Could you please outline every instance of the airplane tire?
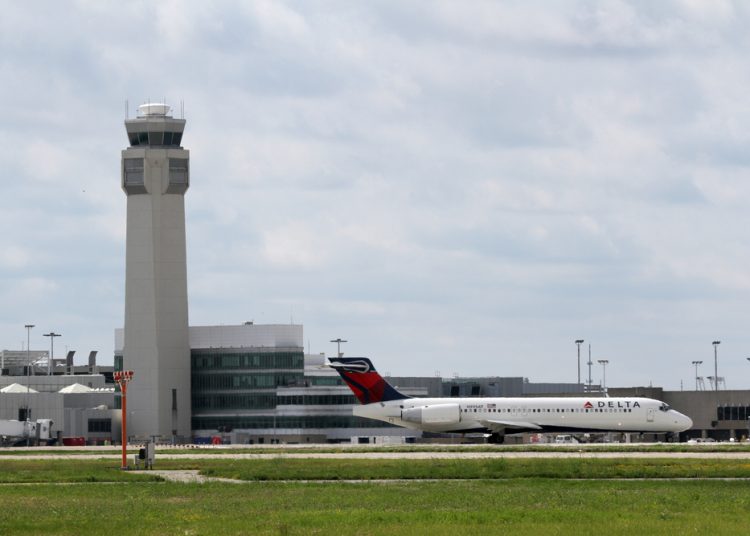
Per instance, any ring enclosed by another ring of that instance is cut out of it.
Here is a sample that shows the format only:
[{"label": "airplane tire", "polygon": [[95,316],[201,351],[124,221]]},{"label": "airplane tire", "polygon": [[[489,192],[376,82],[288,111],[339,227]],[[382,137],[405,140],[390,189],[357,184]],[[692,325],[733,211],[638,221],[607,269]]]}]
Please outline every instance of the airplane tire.
[{"label": "airplane tire", "polygon": [[488,443],[493,444],[500,444],[504,443],[504,435],[494,433],[490,435],[488,439]]}]

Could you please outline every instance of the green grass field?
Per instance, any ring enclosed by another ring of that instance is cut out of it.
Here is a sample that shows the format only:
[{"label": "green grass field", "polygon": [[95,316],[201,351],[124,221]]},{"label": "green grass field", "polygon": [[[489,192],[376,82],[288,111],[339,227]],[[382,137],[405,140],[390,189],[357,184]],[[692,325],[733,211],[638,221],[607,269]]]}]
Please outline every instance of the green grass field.
[{"label": "green grass field", "polygon": [[743,534],[750,500],[746,482],[693,481],[677,483],[666,481],[569,481],[549,479],[520,479],[508,481],[473,481],[345,484],[257,483],[242,485],[157,483],[7,486],[0,490],[3,507],[0,511],[1,534],[100,534],[104,532],[138,534],[334,534],[381,535],[510,533],[531,534],[681,534],[686,533]]},{"label": "green grass field", "polygon": [[[255,459],[157,460],[156,468],[168,470],[191,469],[200,471],[203,475],[249,481],[350,480],[411,479],[472,479],[476,480],[541,478],[558,479],[721,478],[750,478],[750,460],[718,459],[645,459],[629,458],[595,459],[589,458],[497,459],[293,459],[292,458]],[[118,462],[111,460],[0,460],[0,483],[62,483],[160,481],[159,477],[147,471],[120,471]]]},{"label": "green grass field", "polygon": [[298,459],[276,458],[257,460],[207,460],[192,464],[190,468],[199,469],[204,475],[247,480],[308,480],[385,479],[466,479],[573,478],[590,479],[621,478],[750,478],[750,460],[682,459],[640,459],[630,458],[608,459],[575,458],[553,459],[390,459],[386,460],[368,459]]},{"label": "green grass field", "polygon": [[[750,481],[717,479],[713,477],[750,477],[750,460],[609,459],[373,460],[356,459],[156,460],[158,469],[199,469],[206,474],[249,480],[241,484],[182,484],[158,481],[153,474],[120,471],[113,460],[0,460],[0,534],[100,534],[106,532],[142,534],[306,534],[410,535],[415,534],[656,534],[691,533],[742,534],[750,509]],[[448,479],[428,481],[364,482],[299,482],[319,478],[357,479],[378,478]],[[639,477],[677,477],[689,480],[634,480]]]}]

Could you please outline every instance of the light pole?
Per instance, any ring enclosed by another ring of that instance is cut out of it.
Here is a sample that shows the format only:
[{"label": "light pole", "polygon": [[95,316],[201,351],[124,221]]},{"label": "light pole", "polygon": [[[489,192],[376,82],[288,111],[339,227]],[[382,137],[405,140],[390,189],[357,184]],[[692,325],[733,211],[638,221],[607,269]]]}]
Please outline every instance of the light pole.
[{"label": "light pole", "polygon": [[609,362],[609,360],[603,359],[602,360],[598,360],[597,362],[602,365],[603,373],[602,387],[605,392],[606,392],[606,367]]},{"label": "light pole", "polygon": [[579,339],[574,341],[577,346],[577,373],[578,371],[577,380],[577,381],[580,386],[581,380],[581,375],[580,377],[581,372],[580,367],[581,363],[580,362],[580,346],[584,341],[583,339]]},{"label": "light pole", "polygon": [[30,330],[36,326],[32,324],[27,324],[23,327],[25,327],[27,331],[27,385],[26,408],[26,419],[28,422],[30,413],[29,402],[29,396],[30,388],[29,390],[30,378],[31,359],[30,356]]},{"label": "light pole", "polygon": [[[30,386],[30,370],[31,366],[30,349],[30,330],[36,326],[31,324],[27,324],[23,327],[25,327],[27,331],[27,387],[26,402],[25,417],[27,422],[30,421],[30,409],[29,404]],[[30,436],[27,436],[27,447],[30,446]]]},{"label": "light pole", "polygon": [[60,337],[61,335],[52,331],[47,334],[42,335],[50,338],[51,345],[50,356],[48,360],[48,376],[52,374],[52,365],[54,357],[54,337]]},{"label": "light pole", "polygon": [[340,338],[336,338],[338,339],[332,340],[329,342],[336,343],[337,343],[337,355],[340,359],[343,355],[340,350],[340,344],[348,342],[347,340],[344,340]]},{"label": "light pole", "polygon": [[714,376],[715,380],[714,384],[715,386],[715,391],[718,391],[718,387],[719,379],[718,375],[717,356],[717,348],[721,341],[716,340],[712,342],[712,343],[714,347],[715,367],[715,372]]},{"label": "light pole", "polygon": [[695,386],[696,384],[695,390],[698,391],[698,366],[702,364],[704,362],[700,360],[691,361],[695,368]]}]

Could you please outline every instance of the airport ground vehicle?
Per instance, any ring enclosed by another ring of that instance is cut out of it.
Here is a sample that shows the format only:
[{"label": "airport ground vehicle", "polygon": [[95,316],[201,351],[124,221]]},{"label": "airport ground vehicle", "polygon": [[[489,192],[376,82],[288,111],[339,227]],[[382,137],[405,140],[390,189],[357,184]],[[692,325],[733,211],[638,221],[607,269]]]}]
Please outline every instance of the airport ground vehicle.
[{"label": "airport ground vehicle", "polygon": [[52,430],[53,422],[49,419],[40,419],[35,421],[0,420],[0,445],[4,446],[17,444],[29,441],[35,444],[44,443],[49,443],[55,439]]}]

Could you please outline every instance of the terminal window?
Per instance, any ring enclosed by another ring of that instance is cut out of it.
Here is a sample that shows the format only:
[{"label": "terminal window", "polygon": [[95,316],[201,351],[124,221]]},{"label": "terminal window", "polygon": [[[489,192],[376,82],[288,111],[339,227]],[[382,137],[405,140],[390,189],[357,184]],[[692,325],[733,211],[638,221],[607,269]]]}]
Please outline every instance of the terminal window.
[{"label": "terminal window", "polygon": [[717,409],[717,420],[721,421],[736,420],[744,421],[750,418],[750,406],[719,406]]},{"label": "terminal window", "polygon": [[88,419],[88,433],[111,433],[111,419]]}]

